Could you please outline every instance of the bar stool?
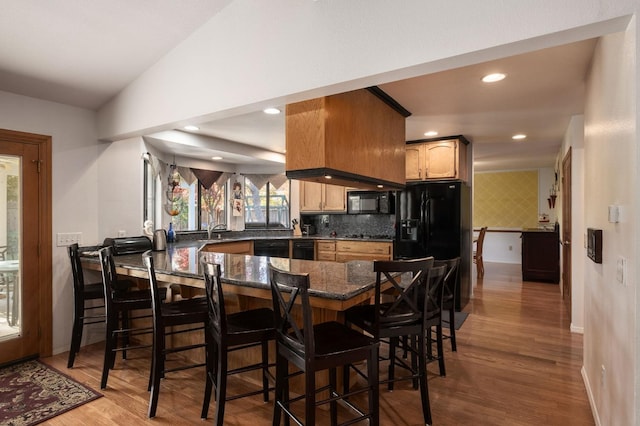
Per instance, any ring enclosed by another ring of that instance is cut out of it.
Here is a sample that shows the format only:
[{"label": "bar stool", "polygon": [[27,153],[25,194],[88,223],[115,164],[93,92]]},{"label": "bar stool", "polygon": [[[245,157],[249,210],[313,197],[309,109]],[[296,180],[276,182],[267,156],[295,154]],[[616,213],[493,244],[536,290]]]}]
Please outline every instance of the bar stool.
[{"label": "bar stool", "polygon": [[447,271],[444,280],[443,286],[442,305],[443,325],[447,325],[449,330],[449,335],[443,335],[443,339],[449,339],[451,344],[451,348],[453,352],[457,351],[456,338],[455,315],[455,311],[456,287],[458,282],[460,258],[459,257],[451,259],[436,261],[436,265],[444,264],[447,268]]},{"label": "bar stool", "polygon": [[[222,287],[220,266],[209,262],[203,257],[201,261],[205,283],[208,312],[207,335],[212,341],[212,349],[208,353],[207,377],[201,417],[206,420],[210,403],[212,388],[215,388],[215,395],[216,405],[214,417],[214,424],[222,426],[224,421],[225,402],[254,395],[262,394],[265,402],[269,400],[268,392],[274,388],[269,386],[269,379],[273,380],[273,376],[269,372],[268,342],[275,338],[274,321],[274,315],[272,310],[267,308],[254,309],[230,314],[226,313],[224,293]],[[262,387],[257,390],[231,396],[227,396],[227,376],[260,370],[262,374]],[[232,352],[259,346],[261,349],[261,362],[231,370],[228,369],[228,356]]]},{"label": "bar stool", "polygon": [[[74,301],[74,319],[67,368],[72,368],[77,354],[80,349],[84,326],[99,323],[104,323],[105,319],[104,311],[94,314],[93,312],[99,309],[104,309],[104,287],[102,282],[91,283],[87,284],[85,282],[79,251],[79,245],[75,243],[68,246],[68,252],[71,264],[71,268],[73,281]],[[133,282],[126,280],[118,280],[116,287],[123,291],[134,286]],[[87,302],[99,300],[103,303],[98,305],[94,304],[87,304]]]},{"label": "bar stool", "polygon": [[[313,324],[308,292],[309,288],[309,275],[286,272],[269,265],[269,274],[276,321],[276,387],[273,425],[279,425],[282,412],[286,414],[285,423],[289,424],[290,417],[299,425],[303,424],[291,408],[291,403],[304,399],[305,403],[305,425],[315,425],[315,407],[329,402],[331,425],[337,425],[337,401],[341,400],[360,415],[342,424],[351,424],[366,419],[374,426],[379,424],[378,389],[378,354],[379,342],[337,322],[327,322],[319,324]],[[337,368],[365,360],[367,364],[367,387],[353,391],[347,388],[342,396],[337,393]],[[289,361],[304,373],[305,387],[304,395],[290,399],[288,380],[293,376],[289,374]],[[368,413],[365,413],[346,399],[354,394],[368,392]],[[316,371],[329,370],[329,385],[318,389],[315,381]],[[291,311],[299,296],[302,310],[302,322]],[[316,393],[328,389],[330,398],[316,402]]]},{"label": "bar stool", "polygon": [[[151,292],[148,290],[119,291],[117,283],[112,247],[104,247],[98,251],[101,268],[103,285],[105,296],[106,333],[103,369],[101,381],[101,389],[106,388],[109,372],[115,365],[115,355],[118,351],[123,353],[123,359],[126,359],[126,351],[147,348],[151,346],[147,344],[130,345],[129,338],[153,333],[153,327],[130,327],[130,321],[152,317],[149,313],[132,317],[131,314],[136,310],[150,310],[152,306]],[[166,289],[160,289],[161,299],[166,298]],[[122,336],[122,346],[118,347],[118,336]],[[122,325],[118,324],[122,317]]]},{"label": "bar stool", "polygon": [[[426,371],[425,336],[427,328],[425,310],[427,305],[429,290],[427,286],[438,277],[443,277],[445,267],[433,268],[434,259],[430,257],[421,259],[394,261],[374,261],[374,269],[376,276],[375,301],[373,305],[358,305],[345,311],[345,323],[356,327],[372,335],[376,340],[389,339],[389,354],[388,379],[380,380],[379,384],[387,383],[390,391],[395,381],[412,380],[415,387],[420,387],[422,408],[425,423],[432,424]],[[381,303],[381,284],[387,280],[393,287],[395,296],[393,302]],[[409,366],[395,351],[401,339],[411,343],[404,348],[411,352],[412,362]],[[352,365],[344,370],[344,384],[345,390],[349,388],[349,373],[351,368],[358,370]],[[406,376],[395,377],[395,366],[406,369],[410,374]],[[410,283],[403,282],[403,274],[406,282],[410,276]]]},{"label": "bar stool", "polygon": [[[166,368],[167,356],[171,354],[193,350],[201,348],[205,349],[205,360],[207,360],[207,353],[210,349],[210,339],[203,333],[204,342],[167,348],[166,337],[172,335],[205,330],[208,317],[208,306],[205,298],[186,299],[163,303],[164,298],[161,294],[156,277],[152,252],[147,250],[142,256],[143,262],[147,268],[152,298],[153,330],[153,348],[150,387],[151,392],[148,413],[149,418],[155,417],[158,402],[161,379],[166,373],[207,366],[207,363],[193,363],[172,368]],[[168,328],[176,326],[189,326],[173,332]]]}]

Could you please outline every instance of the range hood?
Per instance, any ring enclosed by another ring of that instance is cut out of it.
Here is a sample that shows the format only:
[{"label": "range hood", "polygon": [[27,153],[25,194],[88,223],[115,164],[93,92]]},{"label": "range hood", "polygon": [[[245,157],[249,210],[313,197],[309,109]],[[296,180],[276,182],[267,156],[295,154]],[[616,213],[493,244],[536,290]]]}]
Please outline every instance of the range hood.
[{"label": "range hood", "polygon": [[366,189],[399,189],[405,187],[405,119],[410,113],[380,89],[375,87],[348,92],[286,105],[286,174],[288,178]]}]

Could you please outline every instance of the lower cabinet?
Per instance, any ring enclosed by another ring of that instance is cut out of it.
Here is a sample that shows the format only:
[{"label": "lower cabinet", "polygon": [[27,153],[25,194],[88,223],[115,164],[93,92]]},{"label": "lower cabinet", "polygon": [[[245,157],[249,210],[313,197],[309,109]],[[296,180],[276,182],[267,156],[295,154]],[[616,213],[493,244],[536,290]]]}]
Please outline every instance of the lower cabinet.
[{"label": "lower cabinet", "polygon": [[353,260],[389,260],[393,259],[393,246],[391,242],[354,241],[348,240],[338,240],[332,241],[318,240],[316,247],[316,260],[345,262]]},{"label": "lower cabinet", "polygon": [[213,252],[233,254],[238,254],[253,255],[253,241],[235,241],[233,242],[229,242],[208,244],[204,246],[201,250],[207,252]]},{"label": "lower cabinet", "polygon": [[559,283],[560,275],[560,243],[558,232],[536,230],[528,231],[522,231],[522,277],[523,281],[542,281],[546,282]]}]

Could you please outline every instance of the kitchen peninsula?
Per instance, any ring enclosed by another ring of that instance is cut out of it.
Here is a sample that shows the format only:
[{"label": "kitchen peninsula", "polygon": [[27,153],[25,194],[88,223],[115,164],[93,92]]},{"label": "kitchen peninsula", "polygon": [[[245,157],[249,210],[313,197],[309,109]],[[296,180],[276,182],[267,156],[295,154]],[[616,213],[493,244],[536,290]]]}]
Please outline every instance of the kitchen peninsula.
[{"label": "kitchen peninsula", "polygon": [[[158,280],[163,283],[183,285],[196,288],[205,288],[199,263],[200,253],[210,261],[221,265],[222,281],[225,285],[225,291],[242,299],[241,306],[271,306],[271,296],[268,278],[268,264],[287,271],[310,274],[311,287],[309,291],[311,298],[311,305],[322,310],[321,320],[337,319],[341,311],[370,299],[374,291],[375,277],[372,261],[353,261],[345,263],[305,260],[211,252],[200,252],[201,243],[194,241],[169,246],[167,250],[153,253],[155,267]],[[119,275],[146,280],[148,276],[139,253],[115,256],[116,271]],[[83,265],[89,269],[99,270],[99,264],[96,257],[83,257]]]}]

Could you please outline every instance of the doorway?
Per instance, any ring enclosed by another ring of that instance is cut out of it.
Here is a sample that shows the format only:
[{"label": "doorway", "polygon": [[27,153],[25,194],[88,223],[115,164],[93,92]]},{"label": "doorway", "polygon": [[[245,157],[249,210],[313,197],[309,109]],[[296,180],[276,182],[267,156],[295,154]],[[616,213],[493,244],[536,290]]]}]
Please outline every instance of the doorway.
[{"label": "doorway", "polygon": [[27,357],[50,355],[52,346],[51,259],[51,137],[0,129],[0,365],[10,363]]},{"label": "doorway", "polygon": [[562,289],[563,301],[571,318],[572,315],[572,304],[571,300],[572,284],[571,278],[572,276],[571,259],[572,255],[571,248],[572,217],[571,204],[571,149],[570,147],[562,162],[562,233],[561,237],[562,251]]}]

